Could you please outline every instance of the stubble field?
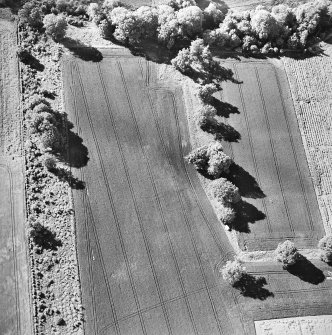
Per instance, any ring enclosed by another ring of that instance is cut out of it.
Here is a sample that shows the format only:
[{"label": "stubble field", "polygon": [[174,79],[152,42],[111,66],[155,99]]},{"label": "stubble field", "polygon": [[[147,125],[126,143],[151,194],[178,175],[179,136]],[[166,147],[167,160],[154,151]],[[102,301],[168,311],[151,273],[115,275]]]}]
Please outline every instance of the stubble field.
[{"label": "stubble field", "polygon": [[288,83],[284,71],[266,62],[227,62],[226,66],[232,69],[236,79],[243,83],[237,84],[229,83],[223,84],[222,99],[233,106],[233,112],[222,119],[233,127],[241,134],[241,139],[237,142],[224,142],[226,151],[240,168],[234,169],[231,179],[239,188],[242,195],[249,204],[242,214],[239,224],[241,233],[239,239],[241,248],[248,251],[261,250],[274,250],[278,244],[286,239],[294,240],[298,248],[315,248],[319,240],[324,234],[324,230],[298,126],[290,94]]}]

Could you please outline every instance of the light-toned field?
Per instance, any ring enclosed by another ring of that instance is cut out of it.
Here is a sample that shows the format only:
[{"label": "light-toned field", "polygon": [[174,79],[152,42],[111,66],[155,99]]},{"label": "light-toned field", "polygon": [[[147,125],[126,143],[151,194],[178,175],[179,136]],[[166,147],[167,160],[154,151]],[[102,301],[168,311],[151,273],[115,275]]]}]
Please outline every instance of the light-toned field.
[{"label": "light-toned field", "polygon": [[20,131],[20,122],[21,122],[19,106],[19,94],[18,87],[19,83],[18,78],[18,71],[16,53],[16,23],[5,19],[0,19],[0,102],[0,155],[20,155],[21,146],[20,140],[21,136]]},{"label": "light-toned field", "polygon": [[288,335],[327,335],[332,334],[332,315],[321,315],[317,316],[313,316],[279,319],[255,321],[256,334],[259,335],[281,335],[279,334]]},{"label": "light-toned field", "polygon": [[326,231],[332,233],[331,221],[332,223],[332,174],[331,170],[332,162],[332,77],[332,47],[327,45],[324,54],[315,57],[302,59],[282,58],[290,85],[296,114],[300,128],[312,179],[314,184]]}]

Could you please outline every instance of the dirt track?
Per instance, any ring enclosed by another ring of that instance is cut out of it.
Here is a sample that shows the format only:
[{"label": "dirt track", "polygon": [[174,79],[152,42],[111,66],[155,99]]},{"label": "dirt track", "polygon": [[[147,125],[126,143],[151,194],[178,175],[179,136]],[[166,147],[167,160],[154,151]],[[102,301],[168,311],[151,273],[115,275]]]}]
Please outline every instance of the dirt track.
[{"label": "dirt track", "polygon": [[237,108],[223,119],[234,127],[241,135],[239,142],[225,143],[226,150],[229,154],[240,167],[240,171],[235,171],[233,181],[240,189],[243,196],[250,205],[245,210],[244,227],[240,239],[240,244],[243,249],[251,251],[256,250],[274,250],[279,242],[288,239],[294,240],[299,248],[315,248],[319,239],[324,235],[324,230],[298,126],[290,95],[287,80],[283,71],[265,62],[244,62],[238,62],[226,63],[234,72],[236,78],[244,82],[240,84],[226,83],[222,92],[222,99]]}]

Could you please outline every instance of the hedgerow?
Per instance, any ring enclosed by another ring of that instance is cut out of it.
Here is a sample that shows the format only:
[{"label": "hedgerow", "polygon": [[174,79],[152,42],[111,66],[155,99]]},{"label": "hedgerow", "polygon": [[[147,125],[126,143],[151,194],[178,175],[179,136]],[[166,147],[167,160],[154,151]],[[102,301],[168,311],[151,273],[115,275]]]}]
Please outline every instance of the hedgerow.
[{"label": "hedgerow", "polygon": [[169,49],[181,42],[203,37],[205,44],[218,48],[234,48],[241,47],[243,52],[270,54],[278,53],[284,49],[305,50],[312,44],[332,25],[332,6],[330,0],[318,0],[298,5],[295,9],[283,4],[267,8],[261,5],[252,10],[241,12],[234,10],[227,11],[226,7],[212,1],[207,8],[201,10],[193,0],[188,1],[172,0],[165,4],[156,6],[147,6],[135,10],[127,8],[121,2],[105,0],[104,5],[92,5],[93,11],[89,11],[90,15],[94,18],[102,13],[115,28],[114,37],[123,43],[136,44],[146,39],[152,39],[166,45]]}]

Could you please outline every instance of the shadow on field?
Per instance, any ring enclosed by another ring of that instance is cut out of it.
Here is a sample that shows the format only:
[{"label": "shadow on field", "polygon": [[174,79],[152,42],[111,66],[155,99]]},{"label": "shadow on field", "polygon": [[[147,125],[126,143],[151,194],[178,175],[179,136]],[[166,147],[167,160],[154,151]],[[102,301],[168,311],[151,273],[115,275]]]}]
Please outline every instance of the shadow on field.
[{"label": "shadow on field", "polygon": [[[62,128],[66,130],[66,135],[68,143],[68,147],[64,146],[58,153],[58,159],[66,164],[72,168],[81,168],[87,165],[89,160],[88,153],[88,148],[83,144],[83,140],[78,134],[73,132],[72,130],[74,126],[68,119],[68,115],[64,112],[62,115]],[[74,176],[71,171],[61,168],[57,167],[51,171],[61,180],[68,182],[71,188],[81,190],[85,188],[85,183]]]},{"label": "shadow on field", "polygon": [[299,278],[304,281],[312,284],[317,285],[321,283],[325,280],[325,276],[323,272],[319,269],[305,257],[302,255],[300,255],[300,259],[293,265],[288,267],[287,270],[289,273]]},{"label": "shadow on field", "polygon": [[232,126],[216,120],[217,121],[213,123],[209,123],[202,126],[201,127],[202,130],[214,135],[215,139],[215,140],[220,141],[237,142],[241,139],[241,136],[239,132],[234,128]]},{"label": "shadow on field", "polygon": [[254,298],[254,299],[265,300],[269,297],[274,297],[274,294],[264,287],[267,283],[265,278],[264,277],[260,277],[256,278],[250,274],[245,274],[239,282],[234,285],[235,288],[239,290],[243,296]]},{"label": "shadow on field", "polygon": [[73,55],[85,61],[100,62],[103,58],[102,53],[97,49],[93,47],[89,46],[86,45],[76,40],[66,37],[65,38],[61,40],[61,43],[73,53]]},{"label": "shadow on field", "polygon": [[75,177],[70,170],[68,170],[61,168],[56,168],[52,171],[59,179],[68,183],[72,189],[81,190],[85,189],[85,182]]},{"label": "shadow on field", "polygon": [[220,100],[214,97],[212,97],[211,105],[216,109],[217,113],[218,116],[228,118],[230,117],[230,114],[240,114],[238,107],[232,105],[226,102]]},{"label": "shadow on field", "polygon": [[234,162],[230,167],[227,176],[228,180],[232,182],[236,186],[239,188],[240,193],[243,197],[256,199],[259,198],[263,198],[266,196],[258,184],[255,178],[251,175],[239,165]]},{"label": "shadow on field", "polygon": [[233,205],[236,215],[233,224],[230,225],[231,229],[244,233],[250,233],[250,230],[249,223],[253,224],[254,223],[261,220],[265,219],[266,215],[255,207],[255,206],[243,200]]},{"label": "shadow on field", "polygon": [[81,137],[77,134],[71,131],[69,131],[68,136],[68,145],[69,143],[68,152],[68,158],[67,162],[70,167],[79,168],[86,166],[89,160],[87,147],[83,144],[83,141]]}]

